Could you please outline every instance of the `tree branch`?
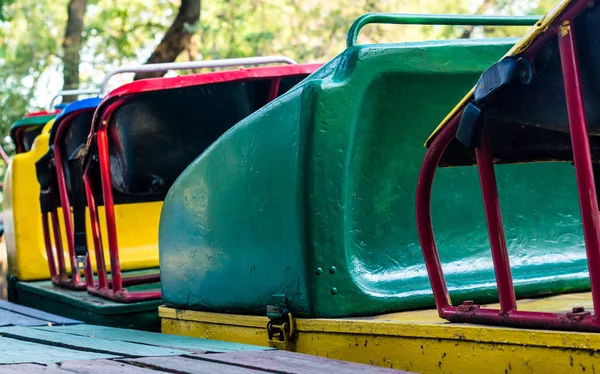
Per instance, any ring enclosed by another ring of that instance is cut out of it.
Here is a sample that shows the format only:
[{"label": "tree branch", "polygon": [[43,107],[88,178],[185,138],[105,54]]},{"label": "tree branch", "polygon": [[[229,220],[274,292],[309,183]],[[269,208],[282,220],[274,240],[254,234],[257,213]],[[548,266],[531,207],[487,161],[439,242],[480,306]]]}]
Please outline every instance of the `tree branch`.
[{"label": "tree branch", "polygon": [[[200,16],[200,12],[201,0],[181,0],[179,11],[173,23],[169,28],[161,41],[149,58],[146,63],[158,63],[173,62],[190,45],[192,37],[197,30]],[[134,80],[149,78],[161,77],[167,72],[153,72],[151,73],[139,73],[135,75]]]}]

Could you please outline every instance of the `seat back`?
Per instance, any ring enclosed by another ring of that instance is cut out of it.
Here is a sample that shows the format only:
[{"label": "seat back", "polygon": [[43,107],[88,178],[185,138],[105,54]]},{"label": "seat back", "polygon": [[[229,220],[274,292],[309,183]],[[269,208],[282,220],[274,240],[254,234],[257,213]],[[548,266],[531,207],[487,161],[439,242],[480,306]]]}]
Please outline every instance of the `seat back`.
[{"label": "seat back", "polygon": [[[234,125],[267,103],[274,78],[267,78],[215,83],[143,93],[136,95],[120,106],[114,113],[108,126],[109,149],[111,165],[111,174],[116,203],[150,201],[162,201],[169,188],[184,169],[219,137]],[[281,95],[308,75],[304,74],[280,79],[277,95]]]},{"label": "seat back", "polygon": [[22,152],[26,152],[30,151],[34,141],[37,136],[40,135],[43,129],[43,125],[38,126],[33,126],[26,128],[22,128],[22,140],[20,145],[22,150]]},{"label": "seat back", "polygon": [[16,154],[27,152],[31,149],[34,141],[37,136],[41,134],[44,127],[48,122],[55,117],[56,113],[44,112],[29,113],[15,123],[14,123],[10,130],[10,135],[16,149]]},{"label": "seat back", "polygon": [[42,222],[39,201],[40,188],[37,180],[35,163],[48,152],[49,133],[53,120],[43,127],[41,134],[34,141],[31,148],[28,152],[17,154],[12,158],[5,175],[3,190],[3,205],[5,224],[5,232],[9,269],[10,274],[24,281],[47,279],[50,277],[42,232]]}]

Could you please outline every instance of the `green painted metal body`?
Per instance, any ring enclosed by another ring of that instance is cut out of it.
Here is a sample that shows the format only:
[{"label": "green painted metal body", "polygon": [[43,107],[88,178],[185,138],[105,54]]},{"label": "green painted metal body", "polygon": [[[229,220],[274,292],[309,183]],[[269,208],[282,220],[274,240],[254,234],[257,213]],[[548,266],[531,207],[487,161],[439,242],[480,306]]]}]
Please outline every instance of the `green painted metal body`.
[{"label": "green painted metal body", "polygon": [[[51,281],[39,281],[27,282],[19,281],[13,277],[9,277],[8,290],[9,301],[22,305],[34,308],[58,315],[92,324],[151,331],[160,331],[160,320],[158,316],[158,306],[164,303],[160,300],[127,304],[110,301],[84,292],[65,289],[53,285]],[[131,286],[131,290],[155,290],[158,285]],[[124,275],[137,275],[146,274],[153,271],[136,271],[124,273]]]},{"label": "green painted metal body", "polygon": [[[190,165],[171,188],[163,206],[159,236],[163,300],[173,307],[233,313],[265,315],[265,305],[286,302],[295,316],[330,317],[374,314],[435,306],[418,241],[415,218],[415,193],[418,174],[425,151],[423,141],[478,79],[482,71],[500,58],[515,41],[485,40],[354,46],[348,49],[288,93],[232,128]],[[568,164],[550,163],[498,166],[496,170],[517,294],[526,296],[586,289],[588,284],[573,168]],[[433,224],[453,302],[476,295],[478,303],[495,300],[497,295],[476,168],[451,168],[438,171],[433,193]]]}]

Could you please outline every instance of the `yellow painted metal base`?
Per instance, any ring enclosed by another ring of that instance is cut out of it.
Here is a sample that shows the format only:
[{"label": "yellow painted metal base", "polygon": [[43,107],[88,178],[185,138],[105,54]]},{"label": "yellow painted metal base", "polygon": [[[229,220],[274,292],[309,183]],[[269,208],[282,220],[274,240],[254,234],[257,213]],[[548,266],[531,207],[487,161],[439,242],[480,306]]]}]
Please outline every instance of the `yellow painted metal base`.
[{"label": "yellow painted metal base", "polygon": [[[460,324],[451,324],[437,317],[435,310],[396,313],[365,318],[323,319],[296,319],[295,348],[297,352],[343,360],[426,373],[591,373],[600,372],[600,334],[517,329]],[[267,346],[266,317],[233,315],[181,310],[161,306],[158,311],[162,321],[162,332],[167,333]],[[521,310],[557,311],[566,312],[574,306],[589,306],[591,298],[588,293],[555,296],[543,299],[523,300],[518,303]]]}]

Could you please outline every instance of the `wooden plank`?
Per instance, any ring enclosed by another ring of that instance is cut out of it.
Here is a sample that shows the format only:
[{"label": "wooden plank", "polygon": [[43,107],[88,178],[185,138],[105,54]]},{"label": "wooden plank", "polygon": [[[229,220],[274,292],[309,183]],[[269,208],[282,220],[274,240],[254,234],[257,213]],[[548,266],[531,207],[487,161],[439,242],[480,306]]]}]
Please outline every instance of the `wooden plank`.
[{"label": "wooden plank", "polygon": [[82,336],[92,336],[109,340],[115,340],[136,343],[145,344],[153,346],[166,347],[194,352],[207,352],[216,353],[246,351],[258,351],[269,350],[270,348],[249,345],[236,343],[173,335],[125,329],[118,329],[104,326],[86,325],[70,325],[72,326],[46,327],[33,327],[39,330],[65,333]]},{"label": "wooden plank", "polygon": [[[60,374],[68,374],[68,372],[72,372],[80,374],[119,374],[123,373],[132,374],[145,374],[160,373],[159,371],[148,368],[144,368],[113,360],[93,360],[91,361],[65,361],[59,364],[59,367],[64,371]],[[0,374],[1,372],[1,366],[0,368]]]},{"label": "wooden plank", "polygon": [[[126,357],[157,356],[165,356],[180,355],[188,353],[187,351],[142,344],[104,339],[96,336],[81,336],[51,331],[59,327],[55,327],[45,330],[41,330],[33,328],[15,326],[0,328],[0,335],[11,338],[76,350],[110,354]],[[120,329],[113,329],[117,331]]]},{"label": "wooden plank", "polygon": [[9,311],[40,320],[45,321],[43,325],[47,325],[48,323],[57,324],[80,324],[83,322],[47,313],[39,310],[0,300],[0,309]]},{"label": "wooden plank", "polygon": [[44,344],[40,344],[12,339],[4,337],[0,337],[0,364],[32,363],[47,364],[68,360],[85,360],[96,359],[115,358],[120,357],[115,355],[78,351],[66,348],[49,346]]},{"label": "wooden plank", "polygon": [[368,365],[352,363],[309,355],[283,351],[271,350],[273,351],[253,352],[240,352],[226,353],[215,355],[203,355],[193,356],[199,360],[215,362],[227,364],[236,365],[246,368],[265,370],[266,371],[290,374],[311,373],[328,373],[363,374],[406,373],[401,371]]},{"label": "wooden plank", "polygon": [[37,364],[15,364],[13,365],[0,365],[0,374],[25,374],[23,373],[32,374],[42,373],[47,374],[68,374],[68,372],[63,371],[59,369],[54,366],[48,366]]},{"label": "wooden plank", "polygon": [[147,358],[127,359],[120,359],[119,361],[138,365],[158,370],[181,373],[196,374],[211,374],[215,373],[230,374],[251,374],[264,373],[266,371],[224,364],[181,357],[151,357]]},{"label": "wooden plank", "polygon": [[0,327],[3,326],[43,326],[49,324],[45,321],[41,320],[9,311],[0,309]]}]

